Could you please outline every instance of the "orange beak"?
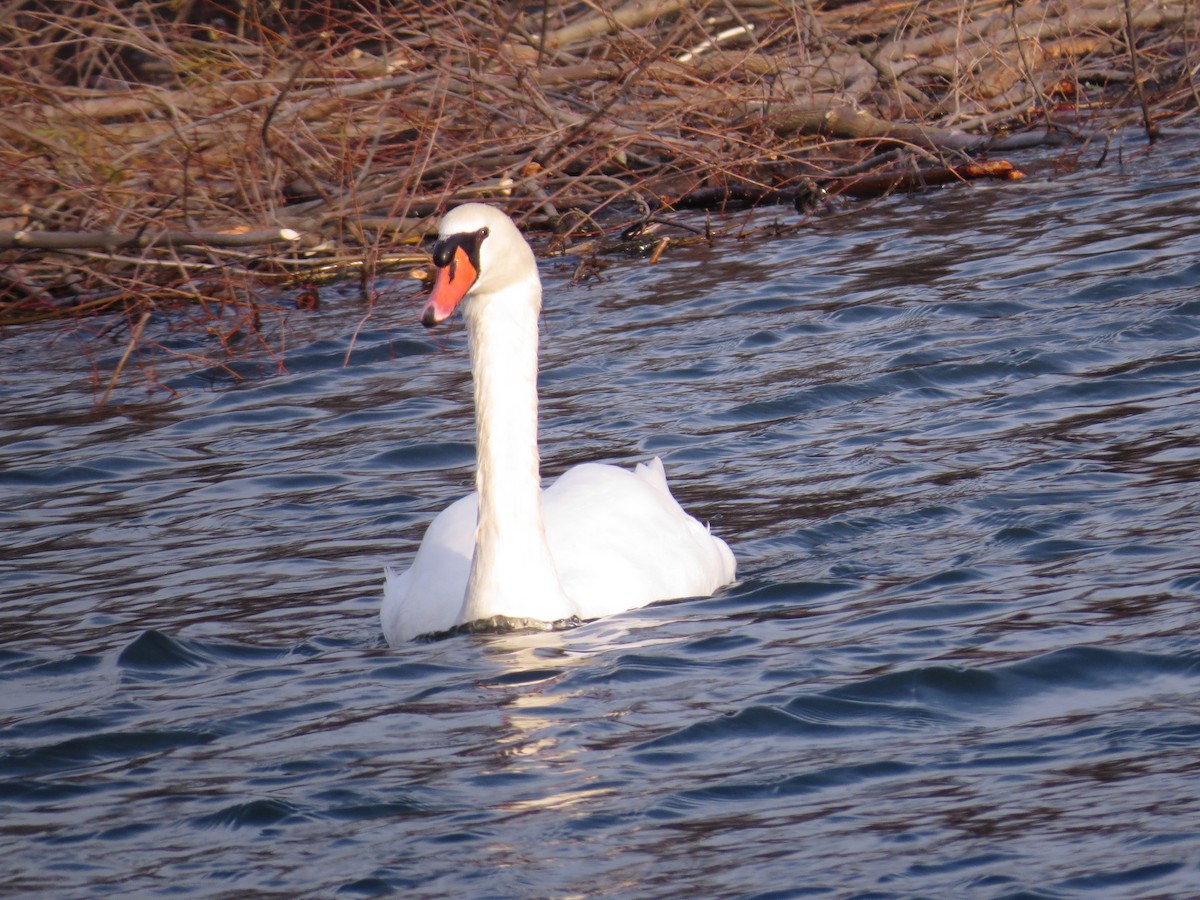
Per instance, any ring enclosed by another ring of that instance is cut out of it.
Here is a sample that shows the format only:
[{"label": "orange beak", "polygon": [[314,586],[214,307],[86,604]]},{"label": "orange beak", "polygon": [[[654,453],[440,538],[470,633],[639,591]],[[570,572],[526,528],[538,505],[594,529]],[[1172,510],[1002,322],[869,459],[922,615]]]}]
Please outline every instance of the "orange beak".
[{"label": "orange beak", "polygon": [[433,290],[422,314],[422,322],[428,329],[444,321],[449,317],[478,278],[478,273],[464,249],[459,245],[455,250],[448,264],[438,268]]}]

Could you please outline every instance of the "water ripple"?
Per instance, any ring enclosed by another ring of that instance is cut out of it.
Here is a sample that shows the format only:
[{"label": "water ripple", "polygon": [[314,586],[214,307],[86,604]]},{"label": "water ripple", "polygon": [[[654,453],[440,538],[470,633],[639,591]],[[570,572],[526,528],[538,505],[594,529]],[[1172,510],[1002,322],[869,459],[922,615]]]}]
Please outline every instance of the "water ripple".
[{"label": "water ripple", "polygon": [[[604,270],[602,281],[572,285],[573,263],[546,262],[542,459],[550,476],[588,458],[629,464],[654,452],[665,459],[676,495],[736,548],[742,580],[713,598],[665,603],[564,631],[463,635],[389,651],[377,623],[381,565],[408,561],[430,516],[470,488],[473,438],[462,327],[424,333],[415,297],[377,305],[365,321],[354,289],[330,289],[320,312],[291,316],[288,354],[190,373],[151,353],[136,364],[181,394],[169,399],[129,386],[106,411],[92,409],[91,363],[111,367],[123,349],[35,329],[2,335],[0,474],[5,559],[0,576],[0,824],[9,893],[70,895],[305,895],[705,897],[954,897],[1191,896],[1200,859],[1200,656],[1200,506],[1190,489],[1200,478],[1200,229],[1194,211],[1195,135],[1164,142],[1119,170],[1039,171],[1023,181],[892,198],[777,240],[730,241]],[[167,349],[215,353],[203,338],[155,320],[147,328]]]}]

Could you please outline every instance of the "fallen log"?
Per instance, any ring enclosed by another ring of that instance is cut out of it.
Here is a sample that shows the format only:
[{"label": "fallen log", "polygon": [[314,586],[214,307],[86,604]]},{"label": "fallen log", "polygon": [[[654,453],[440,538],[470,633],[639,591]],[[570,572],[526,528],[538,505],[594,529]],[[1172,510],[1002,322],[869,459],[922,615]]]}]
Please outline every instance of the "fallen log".
[{"label": "fallen log", "polygon": [[974,161],[956,165],[924,167],[900,171],[866,173],[809,180],[800,189],[789,191],[738,186],[706,187],[688,192],[669,204],[672,209],[704,209],[714,211],[726,211],[731,208],[748,208],[767,205],[792,204],[803,213],[832,196],[847,196],[859,199],[874,199],[899,191],[911,191],[980,179],[1017,180],[1025,177],[1024,173],[1005,160]]},{"label": "fallen log", "polygon": [[779,136],[802,135],[826,138],[874,141],[931,150],[973,154],[998,150],[1008,151],[1036,146],[1057,144],[1078,137],[1057,129],[1046,127],[1002,136],[969,134],[961,130],[917,123],[890,122],[853,107],[830,105],[831,106],[795,107],[776,113],[764,120]]},{"label": "fallen log", "polygon": [[870,139],[932,149],[971,152],[986,146],[989,138],[967,134],[957,130],[915,123],[890,122],[853,107],[832,104],[824,106],[793,107],[774,114],[766,119],[766,123],[779,136],[803,135],[856,140]]},{"label": "fallen log", "polygon": [[823,182],[822,186],[830,193],[850,196],[861,199],[875,198],[897,191],[908,191],[979,179],[1015,180],[1024,178],[1025,174],[1006,160],[971,162],[959,165],[916,169],[908,171],[859,175],[842,180],[836,179]]},{"label": "fallen log", "polygon": [[223,232],[143,231],[131,233],[77,232],[26,230],[0,232],[0,250],[17,249],[44,250],[112,250],[131,247],[145,248],[158,246],[175,247],[243,247],[279,243],[296,243],[304,236],[299,232],[289,228],[271,227],[251,230]]}]

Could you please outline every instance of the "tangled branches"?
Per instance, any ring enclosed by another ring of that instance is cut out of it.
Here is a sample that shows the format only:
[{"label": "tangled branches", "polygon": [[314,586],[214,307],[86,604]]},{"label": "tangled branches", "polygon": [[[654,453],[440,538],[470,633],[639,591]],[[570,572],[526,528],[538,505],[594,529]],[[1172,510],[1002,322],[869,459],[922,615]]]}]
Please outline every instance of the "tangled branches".
[{"label": "tangled branches", "polygon": [[1184,0],[1015,4],[1007,0],[824,3],[769,0],[631,0],[621,5],[549,3],[540,8],[462,0],[407,4],[333,4],[314,14],[302,3],[242,3],[237,14],[217,3],[19,0],[1,13],[0,126],[0,323],[117,309],[137,320],[156,304],[212,301],[256,307],[272,285],[423,261],[415,242],[430,229],[431,217],[453,200],[489,196],[561,235],[622,227],[683,206],[805,201],[843,191],[856,195],[971,177],[1012,177],[1011,170],[971,159],[982,152],[1063,140],[1136,121],[1152,132],[1197,108],[1197,12]]}]

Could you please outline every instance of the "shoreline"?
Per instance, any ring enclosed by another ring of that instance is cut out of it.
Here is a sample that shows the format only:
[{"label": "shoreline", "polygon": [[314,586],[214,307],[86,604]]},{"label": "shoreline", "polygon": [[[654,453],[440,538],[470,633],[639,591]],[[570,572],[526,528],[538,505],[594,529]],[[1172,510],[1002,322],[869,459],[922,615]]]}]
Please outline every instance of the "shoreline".
[{"label": "shoreline", "polygon": [[250,332],[261,309],[278,308],[281,289],[302,309],[318,302],[321,281],[358,276],[365,303],[374,302],[376,273],[420,269],[428,259],[420,244],[446,207],[472,198],[498,203],[531,229],[551,234],[555,252],[592,253],[671,225],[674,210],[789,206],[806,214],[837,198],[867,198],[974,178],[1021,177],[1000,154],[1040,146],[1064,159],[1133,126],[1154,142],[1200,109],[1200,11],[1188,3],[1092,2],[1017,6],[998,0],[843,4],[637,0],[610,9],[565,5],[499,20],[490,4],[437,2],[384,19],[356,8],[304,13],[192,21],[164,9],[129,8],[111,1],[83,22],[26,3],[9,16],[7,33],[14,68],[0,84],[8,113],[0,123],[0,183],[7,198],[0,226],[0,325],[105,314],[124,318],[133,344],[148,316],[172,305],[231,311]]}]

